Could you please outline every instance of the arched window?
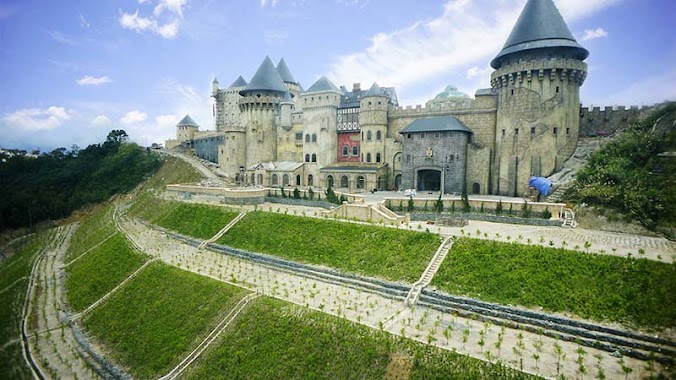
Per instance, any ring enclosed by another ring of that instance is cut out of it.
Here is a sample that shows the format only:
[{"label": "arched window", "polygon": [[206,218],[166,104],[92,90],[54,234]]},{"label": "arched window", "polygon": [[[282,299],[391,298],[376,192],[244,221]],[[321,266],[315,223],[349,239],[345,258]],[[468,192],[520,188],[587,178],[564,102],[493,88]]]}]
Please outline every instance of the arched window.
[{"label": "arched window", "polygon": [[370,130],[368,131],[367,132],[367,141],[371,141],[372,139],[372,134]]},{"label": "arched window", "polygon": [[310,138],[311,138],[310,134],[306,134],[305,138],[305,142],[308,143],[310,142]]},{"label": "arched window", "polygon": [[479,194],[480,192],[480,184],[478,183],[473,183],[472,188],[473,195],[474,194]]},{"label": "arched window", "polygon": [[311,174],[309,175],[308,176],[308,181],[307,185],[309,186],[313,186],[313,175]]},{"label": "arched window", "polygon": [[342,156],[344,156],[345,157],[349,155],[349,147],[346,145],[344,145],[342,149]]},{"label": "arched window", "polygon": [[371,153],[367,153],[367,155],[366,162],[369,163],[371,162]]},{"label": "arched window", "polygon": [[376,156],[376,162],[379,163],[381,162],[381,153],[377,153]]},{"label": "arched window", "polygon": [[277,174],[273,174],[272,177],[272,185],[278,185],[278,176]]},{"label": "arched window", "polygon": [[358,176],[357,180],[357,184],[356,185],[357,189],[364,189],[365,185],[365,178],[362,176]]},{"label": "arched window", "polygon": [[285,186],[289,185],[289,176],[286,174],[284,174],[283,177],[283,185]]},{"label": "arched window", "polygon": [[382,137],[381,131],[377,131],[376,134],[376,139],[377,141],[381,141]]},{"label": "arched window", "polygon": [[262,174],[258,174],[257,177],[257,181],[258,185],[262,185],[263,183],[263,176]]},{"label": "arched window", "polygon": [[358,156],[359,154],[359,150],[358,146],[353,146],[352,151],[352,155],[354,156]]},{"label": "arched window", "polygon": [[305,156],[305,162],[310,162],[310,156],[311,155],[307,154]]},{"label": "arched window", "polygon": [[340,186],[342,188],[347,188],[348,186],[348,177],[344,175],[344,176],[341,177],[341,181]]},{"label": "arched window", "polygon": [[312,142],[317,142],[317,136],[316,134],[312,134]]},{"label": "arched window", "polygon": [[316,154],[312,154],[311,159],[312,162],[317,162],[317,158]]},{"label": "arched window", "polygon": [[332,175],[328,175],[326,180],[327,184],[327,188],[330,187],[334,187],[334,179]]},{"label": "arched window", "polygon": [[298,175],[296,177],[296,186],[301,186],[301,177],[302,176]]}]

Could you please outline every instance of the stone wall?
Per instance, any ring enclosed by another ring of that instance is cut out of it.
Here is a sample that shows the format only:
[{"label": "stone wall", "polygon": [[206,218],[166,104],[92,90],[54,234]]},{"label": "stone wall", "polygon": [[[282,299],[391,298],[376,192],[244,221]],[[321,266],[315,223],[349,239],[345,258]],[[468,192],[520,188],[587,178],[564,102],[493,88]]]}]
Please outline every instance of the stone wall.
[{"label": "stone wall", "polygon": [[193,142],[193,146],[196,156],[205,160],[215,163],[219,163],[219,145],[223,144],[225,140],[225,136],[220,133],[210,133],[206,132],[205,134],[196,136]]},{"label": "stone wall", "polygon": [[635,119],[643,112],[651,108],[647,106],[637,107],[639,106],[632,106],[629,108],[622,106],[615,107],[607,106],[602,109],[599,107],[580,107],[580,137],[592,137],[600,135],[610,135],[617,131],[628,127],[630,122]]}]

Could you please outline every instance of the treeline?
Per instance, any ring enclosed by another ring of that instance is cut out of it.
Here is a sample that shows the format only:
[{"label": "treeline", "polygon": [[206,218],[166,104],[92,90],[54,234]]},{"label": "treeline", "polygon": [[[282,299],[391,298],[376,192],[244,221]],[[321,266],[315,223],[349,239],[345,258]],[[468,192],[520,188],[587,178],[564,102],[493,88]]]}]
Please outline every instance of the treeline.
[{"label": "treeline", "polygon": [[131,190],[148,175],[153,173],[161,164],[160,157],[133,143],[128,143],[126,131],[113,129],[108,135],[104,143],[90,145],[83,150],[74,145],[69,151],[64,148],[58,148],[49,153],[44,153],[35,158],[16,155],[11,157],[5,156],[0,164],[0,230],[31,226],[40,221],[67,217],[73,211],[83,206],[103,201],[114,195]]},{"label": "treeline", "polygon": [[672,155],[676,150],[676,129],[674,125],[676,118],[676,102],[662,104],[644,118],[632,123],[630,127],[590,157],[589,161],[577,174],[576,182],[567,194],[568,198],[614,210],[650,229],[661,227],[674,227],[676,220],[676,158]]}]

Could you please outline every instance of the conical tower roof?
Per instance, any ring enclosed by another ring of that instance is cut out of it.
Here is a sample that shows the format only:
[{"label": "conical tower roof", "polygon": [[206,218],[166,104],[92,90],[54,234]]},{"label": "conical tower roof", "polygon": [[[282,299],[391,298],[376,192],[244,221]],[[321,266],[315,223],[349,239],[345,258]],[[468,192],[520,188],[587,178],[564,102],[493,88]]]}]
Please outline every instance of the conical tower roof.
[{"label": "conical tower roof", "polygon": [[297,83],[290,72],[290,71],[284,59],[285,58],[281,58],[276,68],[280,76],[285,83],[292,83],[297,84]]},{"label": "conical tower roof", "polygon": [[363,97],[379,96],[383,96],[386,97],[387,95],[380,86],[379,87],[375,81],[368,91]]},{"label": "conical tower roof", "polygon": [[257,91],[271,91],[284,92],[288,90],[269,56],[266,56],[247,86],[242,92]]},{"label": "conical tower roof", "polygon": [[503,48],[500,52],[491,62],[491,66],[495,69],[501,68],[503,58],[516,53],[538,49],[565,49],[573,52],[573,57],[584,61],[590,53],[578,43],[572,34],[552,0],[528,0],[518,19]]},{"label": "conical tower roof", "polygon": [[304,93],[321,92],[327,92],[331,91],[341,93],[342,95],[342,91],[333,83],[325,76],[322,76]]},{"label": "conical tower roof", "polygon": [[199,125],[188,115],[187,115],[176,125],[179,126],[190,126],[199,127]]},{"label": "conical tower roof", "polygon": [[240,75],[229,87],[229,88],[238,87],[243,87],[247,86],[247,83],[245,79]]}]

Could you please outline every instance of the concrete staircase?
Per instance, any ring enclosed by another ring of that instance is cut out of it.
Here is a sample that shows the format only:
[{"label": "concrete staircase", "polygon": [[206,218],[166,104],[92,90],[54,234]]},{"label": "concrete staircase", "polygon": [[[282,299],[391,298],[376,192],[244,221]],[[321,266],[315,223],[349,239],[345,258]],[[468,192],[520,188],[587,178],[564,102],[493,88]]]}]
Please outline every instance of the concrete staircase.
[{"label": "concrete staircase", "polygon": [[560,203],[566,191],[567,190],[572,186],[573,182],[574,181],[570,181],[559,186],[555,189],[553,193],[546,197],[546,202],[553,203]]},{"label": "concrete staircase", "polygon": [[235,218],[230,222],[222,229],[218,232],[211,238],[201,243],[198,247],[200,250],[207,246],[207,245],[216,241],[221,238],[224,234],[238,222],[246,215],[246,211],[243,211]]},{"label": "concrete staircase", "polygon": [[577,227],[577,223],[575,220],[575,215],[573,210],[567,207],[564,211],[564,221],[562,225],[562,227],[566,227],[573,228]]},{"label": "concrete staircase", "polygon": [[404,302],[405,306],[412,307],[417,303],[420,293],[424,287],[428,286],[451,248],[453,244],[452,238],[448,237],[442,243],[418,281],[411,288]]}]

